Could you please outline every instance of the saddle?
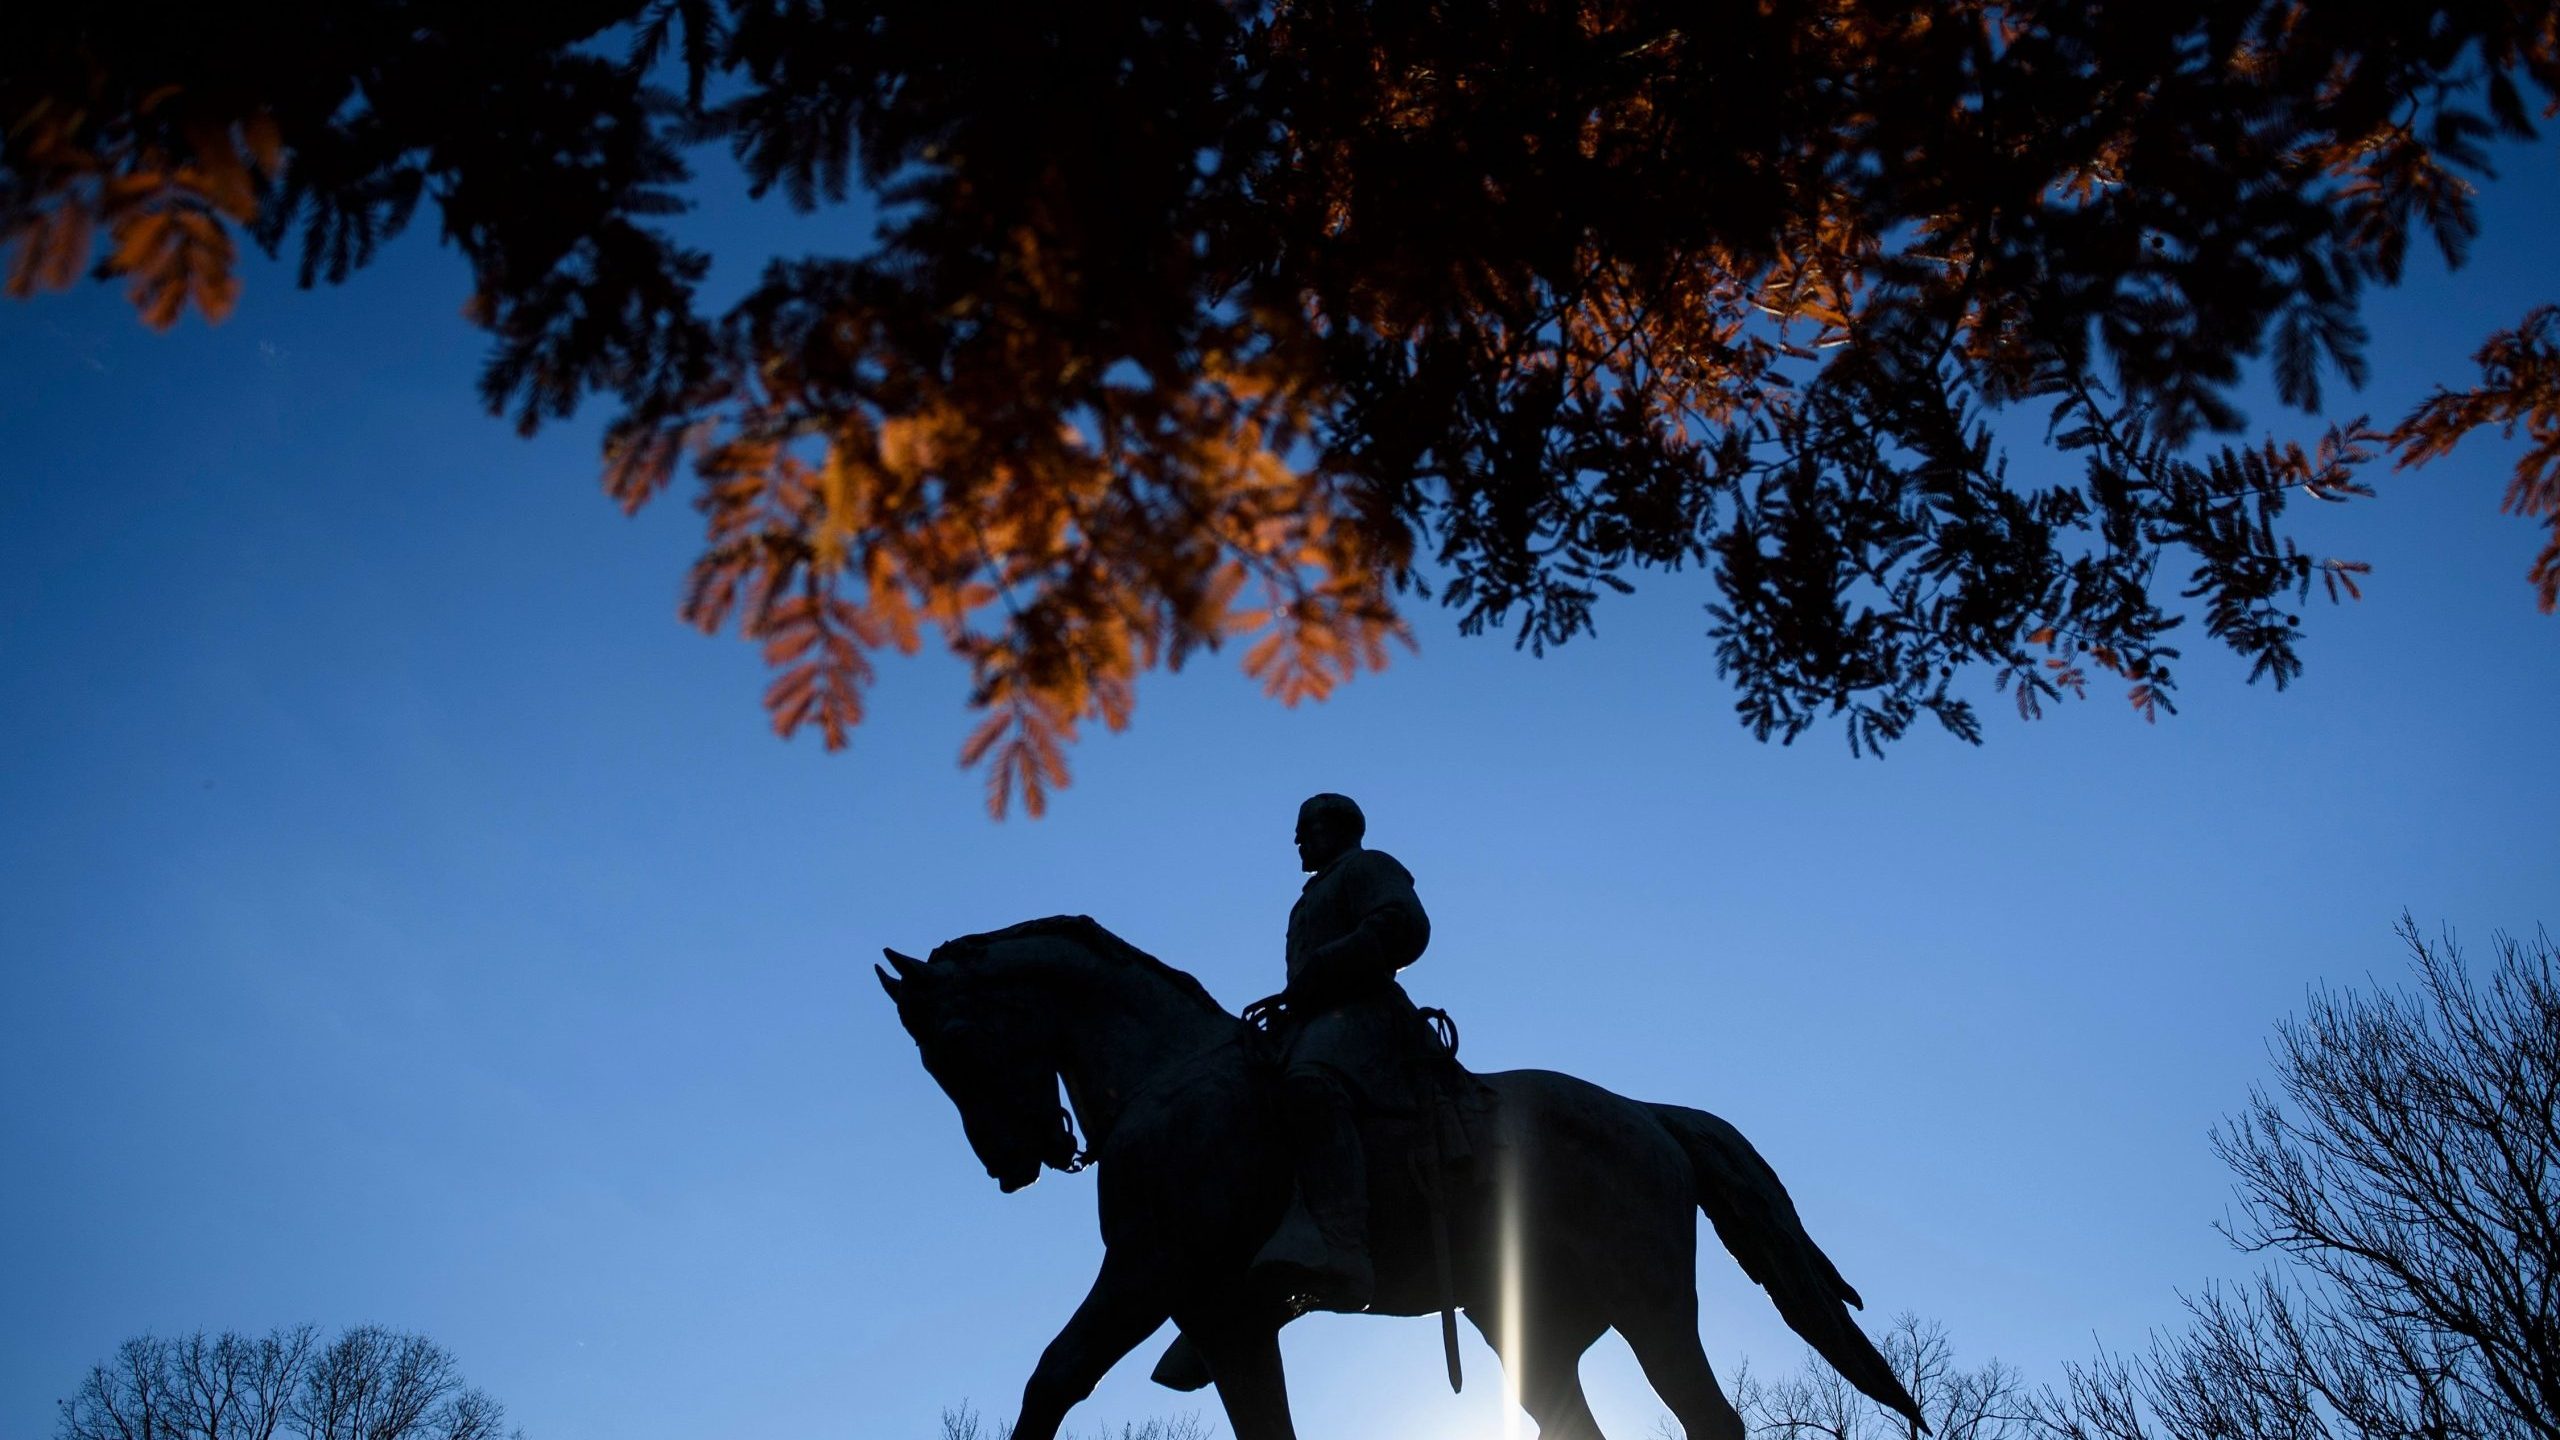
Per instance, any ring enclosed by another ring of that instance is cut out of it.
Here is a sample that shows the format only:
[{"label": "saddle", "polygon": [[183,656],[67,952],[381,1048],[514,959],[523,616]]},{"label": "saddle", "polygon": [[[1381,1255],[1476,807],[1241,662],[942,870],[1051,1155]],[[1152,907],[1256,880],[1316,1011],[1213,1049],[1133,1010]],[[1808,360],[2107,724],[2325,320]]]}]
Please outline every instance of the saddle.
[{"label": "saddle", "polygon": [[[1440,1313],[1452,1390],[1462,1387],[1455,1332],[1455,1298],[1451,1256],[1450,1213],[1454,1195],[1467,1183],[1476,1156],[1491,1144],[1492,1088],[1458,1062],[1458,1027],[1444,1009],[1407,1006],[1405,1022],[1390,1028],[1388,1050],[1354,1090],[1355,1122],[1366,1163],[1373,1256],[1389,1245],[1427,1242],[1431,1259],[1430,1291],[1417,1294],[1408,1284],[1401,1302]],[[1277,1068],[1276,1046],[1263,1057]]]},{"label": "saddle", "polygon": [[1472,1161],[1492,1105],[1492,1090],[1457,1059],[1459,1039],[1455,1020],[1443,1009],[1419,1006],[1415,1012],[1416,1026],[1399,1064],[1405,1094],[1395,1097],[1402,1102],[1374,1118],[1390,1123],[1377,1127],[1391,1133],[1373,1135],[1369,1123],[1362,1124],[1363,1140],[1388,1142],[1368,1153],[1382,1158],[1394,1154],[1394,1142],[1401,1137],[1417,1160],[1428,1154],[1437,1165],[1453,1170]]}]

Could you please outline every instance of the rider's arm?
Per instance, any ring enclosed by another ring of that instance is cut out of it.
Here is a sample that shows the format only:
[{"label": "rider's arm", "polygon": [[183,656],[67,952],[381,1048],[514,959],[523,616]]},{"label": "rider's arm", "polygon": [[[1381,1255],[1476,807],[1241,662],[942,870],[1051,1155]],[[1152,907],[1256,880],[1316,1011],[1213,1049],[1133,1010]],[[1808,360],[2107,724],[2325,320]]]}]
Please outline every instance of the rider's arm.
[{"label": "rider's arm", "polygon": [[1291,988],[1312,1000],[1353,994],[1390,979],[1399,970],[1417,960],[1429,942],[1429,922],[1408,875],[1396,861],[1375,851],[1353,857],[1362,870],[1353,878],[1360,901],[1360,918],[1349,933],[1315,950]]}]

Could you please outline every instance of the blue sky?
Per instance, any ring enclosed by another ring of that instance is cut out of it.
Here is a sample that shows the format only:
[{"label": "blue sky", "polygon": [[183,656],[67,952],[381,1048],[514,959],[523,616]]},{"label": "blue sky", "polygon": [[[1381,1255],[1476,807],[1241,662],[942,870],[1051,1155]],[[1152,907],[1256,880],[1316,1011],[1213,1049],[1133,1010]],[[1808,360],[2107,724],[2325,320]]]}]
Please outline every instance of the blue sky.
[{"label": "blue sky", "polygon": [[[1984,748],[1925,733],[1868,762],[1824,730],[1788,749],[1751,741],[1712,674],[1697,577],[1661,577],[1601,611],[1599,636],[1537,661],[1420,613],[1421,651],[1320,706],[1281,710],[1217,655],[1144,686],[1134,728],[1075,751],[1076,782],[1041,823],[992,823],[953,755],[965,728],[962,675],[942,658],[890,663],[850,753],[769,735],[753,650],[682,628],[672,613],[697,518],[677,502],[624,521],[596,491],[592,418],[526,442],[476,408],[461,264],[418,234],[342,290],[298,293],[281,267],[255,266],[234,320],[152,336],[108,288],[0,307],[0,1076],[0,1436],[42,1436],[83,1368],[138,1331],[379,1322],[432,1334],[535,1440],[770,1434],[925,1437],[947,1403],[1002,1414],[1098,1260],[1090,1181],[1054,1175],[1014,1198],[987,1182],[866,972],[873,956],[1052,912],[1088,912],[1239,1003],[1277,987],[1298,798],[1343,789],[1419,879],[1435,937],[1409,988],[1457,1012],[1478,1067],[1544,1066],[1720,1112],[1756,1140],[1878,1320],[1910,1308],[2042,1382],[2065,1360],[2176,1319],[2175,1289],[2245,1269],[2209,1228],[2230,1202],[2205,1132],[2267,1076],[2268,1030],[2314,984],[2399,979],[2398,914],[2481,940],[2557,917],[2554,628],[2521,579],[2538,531],[2495,510],[2511,450],[2488,438],[2364,501],[2303,516],[2308,544],[2375,562],[2365,603],[2315,615],[2305,678],[2281,696],[2191,645],[2181,717],[2148,727],[2110,696],[2025,725],[1994,705]],[[2546,152],[2512,153],[2473,263],[2448,280],[2433,259],[2373,308],[2375,378],[2345,405],[2391,417],[2549,288],[2560,193]],[[1501,1434],[1493,1361],[1468,1335],[1469,1392],[1445,1393],[1431,1322],[1318,1318],[1287,1337],[1302,1434]],[[1793,1339],[1710,1240],[1704,1334],[1719,1371],[1795,1364]],[[731,252],[856,239],[859,212],[788,222],[727,195],[692,222]],[[1584,1368],[1604,1425],[1642,1435],[1660,1410],[1613,1339]],[[1150,1346],[1106,1381],[1077,1426],[1197,1408],[1143,1381]]]}]

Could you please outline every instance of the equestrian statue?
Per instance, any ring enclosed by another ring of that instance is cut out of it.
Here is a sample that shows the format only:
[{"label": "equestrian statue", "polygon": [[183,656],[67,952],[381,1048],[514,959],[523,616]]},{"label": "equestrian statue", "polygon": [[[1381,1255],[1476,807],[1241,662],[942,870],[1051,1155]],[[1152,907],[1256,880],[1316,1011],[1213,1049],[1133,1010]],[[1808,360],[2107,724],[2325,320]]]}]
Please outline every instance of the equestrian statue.
[{"label": "equestrian statue", "polygon": [[1054,917],[948,941],[922,962],[888,949],[880,979],[989,1175],[1009,1194],[1051,1169],[1096,1169],[1104,1259],[1090,1291],[1037,1362],[1011,1440],[1054,1440],[1066,1415],[1114,1365],[1171,1319],[1180,1332],[1153,1375],[1179,1390],[1215,1384],[1236,1440],[1293,1440],[1278,1333],[1308,1310],[1441,1316],[1452,1385],[1460,1383],[1453,1315],[1461,1309],[1497,1352],[1543,1440],[1602,1440],[1578,1382],[1578,1357],[1608,1329],[1619,1332],[1690,1440],[1743,1440],[1745,1427],[1716,1380],[1697,1335],[1696,1210],[1797,1333],[1859,1390],[1924,1430],[1916,1404],[1848,1313],[1863,1302],[1806,1233],[1780,1180],[1734,1127],[1702,1110],[1630,1100],[1569,1076],[1535,1069],[1474,1075],[1456,1064],[1454,1027],[1414,1005],[1394,976],[1427,948],[1430,927],[1408,871],[1385,852],[1363,848],[1364,817],[1349,798],[1324,793],[1300,807],[1295,841],[1308,879],[1287,924],[1285,989],[1230,1015],[1195,978],[1142,952],[1085,916]]}]

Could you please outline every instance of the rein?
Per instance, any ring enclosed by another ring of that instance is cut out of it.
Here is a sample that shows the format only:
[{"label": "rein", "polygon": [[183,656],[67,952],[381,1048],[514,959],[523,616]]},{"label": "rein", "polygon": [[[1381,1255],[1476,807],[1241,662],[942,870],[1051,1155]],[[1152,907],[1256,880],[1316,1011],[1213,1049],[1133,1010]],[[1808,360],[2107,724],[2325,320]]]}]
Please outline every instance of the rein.
[{"label": "rein", "polygon": [[[1242,1045],[1249,1031],[1241,1028],[1225,1037],[1167,1066],[1120,1098],[1114,1122],[1142,1097],[1186,1075],[1200,1063],[1230,1047]],[[1062,1104],[1058,1108],[1062,1127],[1068,1134],[1072,1148],[1069,1160],[1060,1168],[1063,1173],[1079,1173],[1096,1162],[1096,1151],[1109,1142],[1108,1130],[1086,1143],[1076,1140],[1075,1117],[1070,1106]]]},{"label": "rein", "polygon": [[[1124,1114],[1138,1099],[1187,1074],[1194,1066],[1229,1047],[1242,1045],[1250,1038],[1259,1038],[1261,1033],[1248,1021],[1242,1028],[1166,1067],[1119,1100],[1119,1113]],[[1076,1117],[1070,1105],[1061,1103],[1057,1108],[1061,1127],[1069,1138],[1070,1152],[1067,1162],[1056,1167],[1063,1173],[1079,1174],[1096,1162],[1098,1150],[1108,1142],[1108,1132],[1088,1140],[1078,1138]],[[1444,1060],[1455,1061],[1459,1046],[1459,1034],[1454,1020],[1444,1008],[1419,1006],[1418,1013]]]}]

